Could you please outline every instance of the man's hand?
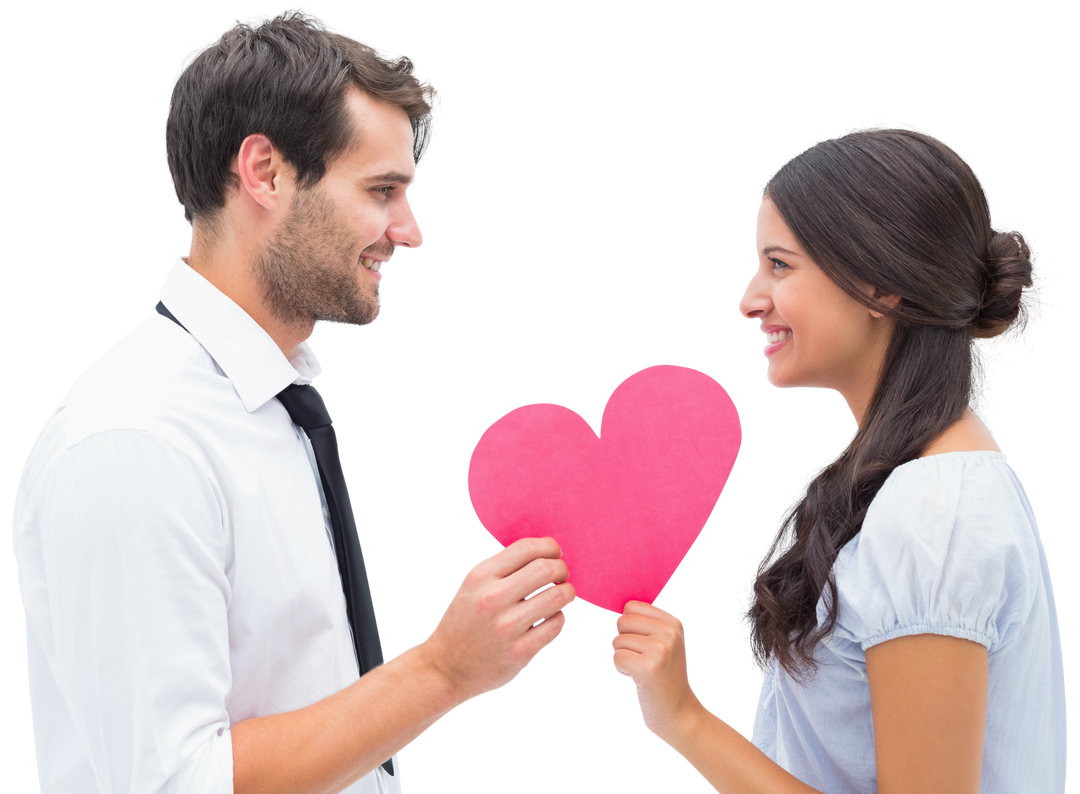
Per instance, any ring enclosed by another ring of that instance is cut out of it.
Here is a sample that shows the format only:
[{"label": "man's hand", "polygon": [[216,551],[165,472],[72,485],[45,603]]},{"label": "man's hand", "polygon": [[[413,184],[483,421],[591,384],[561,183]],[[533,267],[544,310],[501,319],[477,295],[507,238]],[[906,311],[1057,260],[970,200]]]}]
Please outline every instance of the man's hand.
[{"label": "man's hand", "polygon": [[476,566],[467,576],[432,636],[420,648],[431,667],[444,677],[459,702],[506,684],[546,645],[560,633],[565,619],[561,610],[575,598],[574,586],[567,582],[568,572],[557,543],[551,538],[525,538],[517,541],[499,553]]},{"label": "man's hand", "polygon": [[453,707],[472,697],[507,683],[560,632],[564,619],[561,609],[575,597],[558,544],[552,538],[520,540],[471,571],[429,640],[372,670],[346,689],[300,710],[239,721],[231,727],[235,793],[276,792],[327,794],[340,791],[397,752]]}]

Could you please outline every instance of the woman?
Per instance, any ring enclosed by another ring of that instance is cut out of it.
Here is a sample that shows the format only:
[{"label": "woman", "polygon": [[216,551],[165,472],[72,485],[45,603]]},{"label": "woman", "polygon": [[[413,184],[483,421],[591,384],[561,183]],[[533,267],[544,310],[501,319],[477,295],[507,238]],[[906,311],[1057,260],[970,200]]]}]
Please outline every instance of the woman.
[{"label": "woman", "polygon": [[1037,526],[1023,491],[991,435],[971,410],[973,339],[998,336],[1022,316],[1022,291],[1031,285],[1030,253],[1020,234],[992,231],[986,199],[974,174],[952,150],[929,136],[902,130],[871,130],[820,143],[785,165],[767,185],[758,220],[758,267],[739,308],[767,334],[768,379],[776,386],[823,386],[840,391],[857,421],[858,433],[843,454],[814,480],[786,517],[756,580],[749,617],[754,651],[766,670],[752,744],[702,707],[687,684],[681,624],[648,603],[627,603],[614,644],[616,669],[634,678],[645,721],[722,792],[1063,792],[1065,747],[1064,687],[1054,600]]}]

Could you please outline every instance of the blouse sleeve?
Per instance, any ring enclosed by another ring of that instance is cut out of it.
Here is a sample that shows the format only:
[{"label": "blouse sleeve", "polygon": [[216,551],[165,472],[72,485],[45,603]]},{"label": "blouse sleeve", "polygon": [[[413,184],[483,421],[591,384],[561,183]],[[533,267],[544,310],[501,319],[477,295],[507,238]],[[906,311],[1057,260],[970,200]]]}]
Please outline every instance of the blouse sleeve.
[{"label": "blouse sleeve", "polygon": [[1036,598],[1040,566],[1035,524],[1022,487],[1000,453],[960,453],[926,457],[897,468],[872,502],[860,533],[841,552],[834,567],[839,599],[839,616],[835,633],[866,648],[897,637],[930,633],[968,639],[984,645],[991,654],[1010,643],[1025,620]]}]

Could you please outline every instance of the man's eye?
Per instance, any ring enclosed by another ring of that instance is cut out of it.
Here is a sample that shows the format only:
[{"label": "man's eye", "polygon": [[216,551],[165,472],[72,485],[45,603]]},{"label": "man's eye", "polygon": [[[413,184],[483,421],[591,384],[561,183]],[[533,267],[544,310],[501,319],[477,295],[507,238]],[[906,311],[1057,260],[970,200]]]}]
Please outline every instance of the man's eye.
[{"label": "man's eye", "polygon": [[374,189],[383,195],[389,195],[393,188],[388,186],[386,187],[378,187]]}]

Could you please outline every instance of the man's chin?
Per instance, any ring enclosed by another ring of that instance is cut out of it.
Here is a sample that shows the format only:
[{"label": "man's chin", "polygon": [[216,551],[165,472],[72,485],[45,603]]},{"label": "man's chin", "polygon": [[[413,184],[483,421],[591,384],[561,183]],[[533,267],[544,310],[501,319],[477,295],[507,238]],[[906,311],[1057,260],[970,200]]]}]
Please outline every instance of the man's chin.
[{"label": "man's chin", "polygon": [[377,324],[382,318],[382,311],[381,307],[378,311],[353,314],[345,318],[338,317],[332,318],[324,318],[317,323],[315,327],[321,327],[327,325],[337,328],[369,328]]}]

